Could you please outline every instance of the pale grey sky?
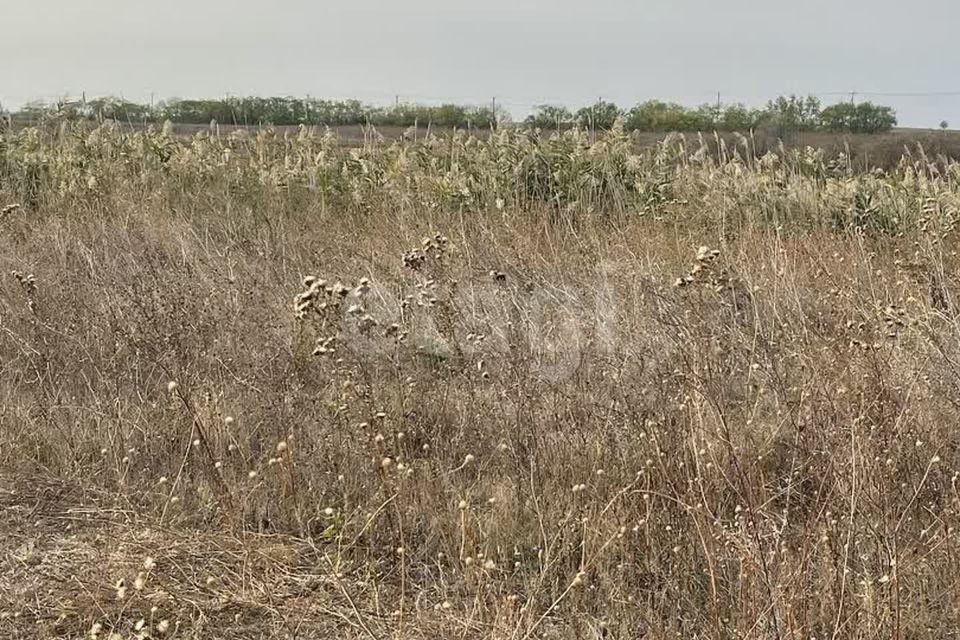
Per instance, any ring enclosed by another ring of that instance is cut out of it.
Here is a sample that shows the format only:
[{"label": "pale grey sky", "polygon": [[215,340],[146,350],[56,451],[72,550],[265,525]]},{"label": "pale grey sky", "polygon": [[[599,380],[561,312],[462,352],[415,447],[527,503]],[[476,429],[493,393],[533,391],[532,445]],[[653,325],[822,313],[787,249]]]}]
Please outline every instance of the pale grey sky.
[{"label": "pale grey sky", "polygon": [[[781,93],[872,92],[956,92],[954,96],[866,96],[870,100],[894,106],[906,126],[936,126],[943,118],[960,128],[960,48],[956,45],[960,0],[354,0],[277,0],[253,3],[242,0],[0,0],[0,101],[14,107],[30,99],[72,95],[120,94],[131,99],[233,95],[307,95],[335,98],[353,97],[387,104],[398,94],[402,100],[486,102],[494,95],[519,116],[535,103],[555,102],[577,107],[601,97],[625,106],[653,97],[694,105],[722,98],[757,105]],[[843,98],[823,95],[826,103]]]}]

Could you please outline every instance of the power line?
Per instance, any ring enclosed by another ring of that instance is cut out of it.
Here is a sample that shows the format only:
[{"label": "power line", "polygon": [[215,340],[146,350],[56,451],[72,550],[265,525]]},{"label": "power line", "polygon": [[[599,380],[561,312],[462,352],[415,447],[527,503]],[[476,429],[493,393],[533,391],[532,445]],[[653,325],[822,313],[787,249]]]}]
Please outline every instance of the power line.
[{"label": "power line", "polygon": [[960,91],[921,92],[886,92],[852,91],[846,91],[842,92],[817,92],[813,95],[832,96],[845,96],[854,95],[880,97],[960,97]]}]

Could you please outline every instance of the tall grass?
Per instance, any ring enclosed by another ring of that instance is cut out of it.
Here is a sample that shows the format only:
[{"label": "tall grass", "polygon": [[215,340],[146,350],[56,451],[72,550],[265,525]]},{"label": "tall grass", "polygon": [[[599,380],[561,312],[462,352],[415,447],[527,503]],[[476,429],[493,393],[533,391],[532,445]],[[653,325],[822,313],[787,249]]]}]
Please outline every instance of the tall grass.
[{"label": "tall grass", "polygon": [[[11,507],[12,528],[71,565],[72,581],[40,559],[13,565],[0,604],[8,634],[75,637],[92,632],[133,637],[275,636],[557,638],[947,638],[959,627],[957,509],[960,329],[956,311],[955,219],[960,205],[960,165],[913,153],[891,171],[862,173],[811,149],[756,155],[748,138],[734,145],[677,137],[639,155],[619,130],[594,142],[575,130],[548,136],[502,130],[484,140],[456,135],[343,148],[324,131],[177,138],[162,129],[135,133],[68,127],[4,135],[0,167],[0,296],[0,468],[29,506],[53,500],[44,482],[80,489],[99,506],[99,519],[58,535],[39,534]],[[105,526],[127,537],[107,564],[74,561],[83,548],[113,548],[96,530]]]}]

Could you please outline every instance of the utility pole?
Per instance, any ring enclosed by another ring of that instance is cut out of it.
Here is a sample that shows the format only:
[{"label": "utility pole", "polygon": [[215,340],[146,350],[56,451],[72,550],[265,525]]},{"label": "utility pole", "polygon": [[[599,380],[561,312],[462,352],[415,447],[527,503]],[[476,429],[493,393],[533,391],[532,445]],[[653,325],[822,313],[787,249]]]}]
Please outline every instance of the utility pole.
[{"label": "utility pole", "polygon": [[399,108],[399,94],[395,95],[395,108]]},{"label": "utility pole", "polygon": [[722,109],[721,94],[718,90],[717,95],[717,107],[718,111]]},{"label": "utility pole", "polygon": [[492,99],[491,105],[492,109],[492,113],[493,129],[497,129],[497,115],[496,98],[495,95]]}]

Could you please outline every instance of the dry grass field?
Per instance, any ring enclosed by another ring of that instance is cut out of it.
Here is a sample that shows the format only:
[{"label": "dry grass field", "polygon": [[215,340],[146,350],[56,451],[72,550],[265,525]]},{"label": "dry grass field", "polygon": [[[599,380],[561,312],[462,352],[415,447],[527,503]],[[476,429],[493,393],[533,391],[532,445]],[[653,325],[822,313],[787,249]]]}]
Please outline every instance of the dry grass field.
[{"label": "dry grass field", "polygon": [[[891,169],[895,167],[906,150],[913,151],[922,147],[930,156],[941,156],[960,161],[960,131],[900,127],[885,133],[872,134],[819,131],[777,131],[760,128],[751,136],[750,150],[755,156],[778,150],[781,144],[788,149],[802,149],[809,147],[822,150],[831,160],[846,153],[852,166],[859,170],[876,167]],[[423,125],[418,127],[341,125],[330,128],[344,147],[360,147],[376,142],[382,144],[402,140],[413,140],[426,136],[449,137],[453,132],[452,128]],[[652,148],[672,134],[666,132],[634,131],[629,134],[638,152]],[[190,137],[211,131],[211,125],[173,123],[169,131],[180,137]],[[258,127],[241,125],[215,124],[213,130],[223,136],[236,133],[255,134]],[[489,127],[475,127],[460,131],[484,139],[490,134]],[[17,129],[33,126],[33,121],[14,116],[11,125]],[[297,126],[278,126],[273,129],[281,135],[297,134]],[[737,134],[726,132],[720,136],[729,147],[737,145]],[[121,122],[121,127],[140,131],[147,126]],[[506,123],[503,128],[521,128],[525,125]],[[716,152],[715,139],[709,138],[705,141]]]},{"label": "dry grass field", "polygon": [[330,132],[173,133],[64,126],[4,133],[0,141],[0,633],[5,638],[731,639],[952,638],[960,627],[960,325],[956,218],[960,213],[960,164],[915,147],[888,168],[861,171],[850,158],[801,147],[758,150],[749,139],[705,140],[672,136],[641,151],[627,135],[500,133],[484,138],[459,135],[344,145]]}]

